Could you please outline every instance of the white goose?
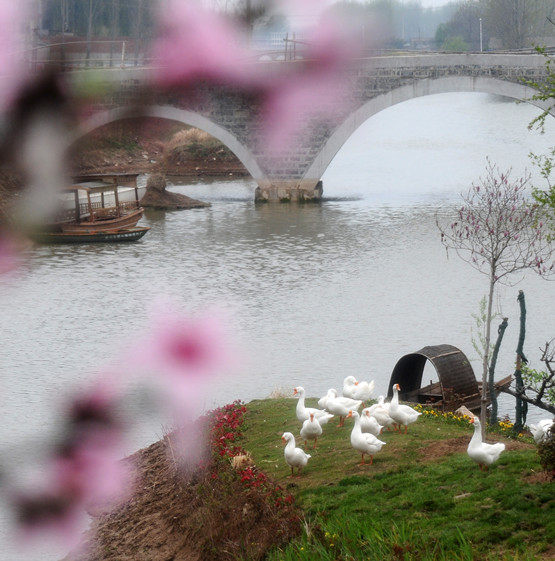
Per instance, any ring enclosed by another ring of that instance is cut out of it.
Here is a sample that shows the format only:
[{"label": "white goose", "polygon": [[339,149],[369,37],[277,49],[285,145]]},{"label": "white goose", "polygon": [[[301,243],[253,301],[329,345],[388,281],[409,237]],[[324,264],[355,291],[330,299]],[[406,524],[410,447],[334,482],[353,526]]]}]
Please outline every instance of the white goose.
[{"label": "white goose", "polygon": [[368,407],[370,413],[380,408],[382,408],[389,412],[390,402],[385,402],[385,399],[383,395],[379,395],[376,403]]},{"label": "white goose", "polygon": [[399,404],[398,392],[400,388],[399,384],[393,384],[393,390],[394,394],[389,406],[389,414],[398,427],[400,432],[401,426],[405,426],[405,434],[407,433],[408,425],[416,422],[421,413],[415,410],[411,407],[403,404]]},{"label": "white goose", "polygon": [[306,466],[311,455],[304,452],[302,449],[295,446],[295,439],[293,434],[289,432],[285,432],[282,436],[282,440],[285,445],[284,454],[285,461],[291,467],[291,477],[294,477],[294,468],[297,467],[299,477],[301,474],[302,468]]},{"label": "white goose", "polygon": [[372,434],[377,437],[382,431],[384,427],[380,425],[376,418],[371,415],[368,408],[364,408],[361,413],[361,429],[363,433],[368,433]]},{"label": "white goose", "polygon": [[552,428],[555,423],[555,419],[552,420],[548,419],[544,419],[539,421],[537,425],[530,425],[530,430],[536,443],[539,444],[543,442],[548,440],[553,437],[553,432]]},{"label": "white goose", "polygon": [[360,452],[362,456],[361,461],[361,465],[364,465],[364,455],[369,454],[371,459],[370,464],[373,464],[373,455],[380,451],[381,449],[386,443],[380,440],[372,434],[368,433],[363,433],[361,429],[360,416],[357,411],[350,411],[348,417],[354,417],[354,425],[351,434],[351,444],[353,448]]},{"label": "white goose", "polygon": [[310,413],[309,419],[305,420],[300,431],[300,435],[304,442],[307,447],[307,440],[314,440],[314,444],[313,448],[316,448],[318,437],[323,433],[322,427],[319,422],[315,417],[313,413]]},{"label": "white goose", "polygon": [[305,391],[303,387],[299,386],[294,388],[294,395],[298,395],[298,402],[296,408],[296,415],[298,420],[302,423],[309,418],[311,412],[312,412],[321,425],[327,424],[332,417],[333,419],[333,414],[323,410],[314,408],[309,408],[305,406]]},{"label": "white goose", "polygon": [[321,409],[326,409],[327,404],[328,396],[330,392],[334,391],[333,389],[329,389],[325,396],[321,397],[318,401],[318,407]]},{"label": "white goose", "polygon": [[389,430],[395,423],[395,422],[391,417],[389,413],[390,403],[384,401],[384,396],[380,395],[378,399],[378,403],[374,404],[367,408],[371,416],[375,418],[379,424],[383,426],[385,430]]},{"label": "white goose", "polygon": [[362,401],[367,401],[371,399],[374,390],[375,384],[373,380],[369,382],[365,381],[359,381],[353,376],[347,376],[344,380],[343,388],[342,392],[343,396]]},{"label": "white goose", "polygon": [[342,403],[339,397],[335,397],[332,393],[328,395],[327,406],[327,410],[334,415],[339,416],[340,420],[339,424],[336,426],[343,427],[345,419],[351,410],[356,410],[362,405],[362,401],[358,400],[352,400],[355,406],[348,407]]},{"label": "white goose", "polygon": [[474,424],[474,432],[467,449],[467,452],[470,458],[479,464],[481,470],[487,470],[489,465],[497,461],[500,455],[505,449],[505,443],[497,443],[491,444],[482,442],[481,428],[481,424],[478,418],[474,417],[469,422]]},{"label": "white goose", "polygon": [[336,403],[340,403],[346,407],[350,409],[357,409],[360,405],[361,401],[346,397],[342,396],[338,396],[337,390],[333,388],[328,390],[327,394],[318,401],[318,407],[323,409],[327,409],[328,399],[335,399]]}]

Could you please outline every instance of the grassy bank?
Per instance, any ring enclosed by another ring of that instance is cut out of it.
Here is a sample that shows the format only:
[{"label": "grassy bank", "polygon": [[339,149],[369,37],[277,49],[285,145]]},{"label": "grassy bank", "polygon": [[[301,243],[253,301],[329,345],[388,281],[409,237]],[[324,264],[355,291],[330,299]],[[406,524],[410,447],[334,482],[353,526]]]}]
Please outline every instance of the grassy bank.
[{"label": "grassy bank", "polygon": [[[251,454],[256,465],[294,495],[304,512],[304,532],[302,537],[285,548],[273,552],[269,559],[358,559],[395,560],[413,559],[490,560],[555,559],[555,485],[542,474],[536,447],[530,438],[509,438],[501,428],[488,434],[488,441],[505,441],[506,449],[499,461],[483,473],[465,452],[473,430],[469,422],[452,417],[425,413],[409,429],[408,434],[385,433],[382,439],[388,444],[375,456],[373,465],[360,465],[360,456],[350,445],[351,419],[341,429],[333,422],[325,426],[316,450],[306,449],[312,456],[301,477],[292,478],[283,456],[282,433],[287,430],[296,435],[298,445],[302,444],[298,435],[300,427],[295,414],[296,399],[274,399],[250,402],[247,406],[243,445]],[[317,401],[308,399],[306,404],[314,406]]]}]

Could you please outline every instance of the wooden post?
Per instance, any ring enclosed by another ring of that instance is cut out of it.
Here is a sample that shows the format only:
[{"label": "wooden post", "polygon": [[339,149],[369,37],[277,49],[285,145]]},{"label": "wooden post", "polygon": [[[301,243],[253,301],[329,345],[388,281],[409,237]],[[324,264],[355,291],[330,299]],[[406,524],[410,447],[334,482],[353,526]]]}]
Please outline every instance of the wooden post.
[{"label": "wooden post", "polygon": [[116,210],[117,208],[117,216],[120,217],[121,215],[121,210],[119,202],[118,191],[117,183],[116,182],[114,191]]},{"label": "wooden post", "polygon": [[89,219],[92,221],[90,222],[95,222],[95,214],[93,209],[89,190],[87,190],[87,196],[89,211]]}]

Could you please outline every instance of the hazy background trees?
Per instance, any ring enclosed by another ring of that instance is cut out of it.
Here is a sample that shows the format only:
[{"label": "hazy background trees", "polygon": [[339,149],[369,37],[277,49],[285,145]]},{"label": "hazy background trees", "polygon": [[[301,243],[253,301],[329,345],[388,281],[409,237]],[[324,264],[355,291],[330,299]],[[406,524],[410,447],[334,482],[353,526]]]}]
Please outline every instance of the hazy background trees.
[{"label": "hazy background trees", "polygon": [[[354,31],[367,49],[434,49],[452,51],[470,51],[529,48],[538,45],[555,46],[555,0],[455,0],[437,8],[425,8],[420,0],[341,0],[329,6],[329,10],[351,21]],[[83,37],[110,40],[127,38],[135,40],[133,48],[138,51],[143,48],[153,33],[156,9],[162,0],[38,0],[42,36]],[[254,29],[279,30],[291,30],[295,23],[272,11],[272,2],[261,0],[204,0],[208,6],[243,20],[250,39]]]}]

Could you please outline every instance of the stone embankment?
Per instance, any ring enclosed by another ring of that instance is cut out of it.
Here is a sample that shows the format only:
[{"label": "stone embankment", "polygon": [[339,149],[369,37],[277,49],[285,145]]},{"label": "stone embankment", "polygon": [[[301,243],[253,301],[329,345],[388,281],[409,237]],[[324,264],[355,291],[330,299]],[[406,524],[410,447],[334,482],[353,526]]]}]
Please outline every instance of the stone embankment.
[{"label": "stone embankment", "polygon": [[146,187],[146,192],[141,201],[141,207],[162,210],[185,209],[210,207],[209,203],[196,200],[182,194],[170,192],[166,191],[166,181],[163,175],[158,174],[154,174],[149,176]]}]

